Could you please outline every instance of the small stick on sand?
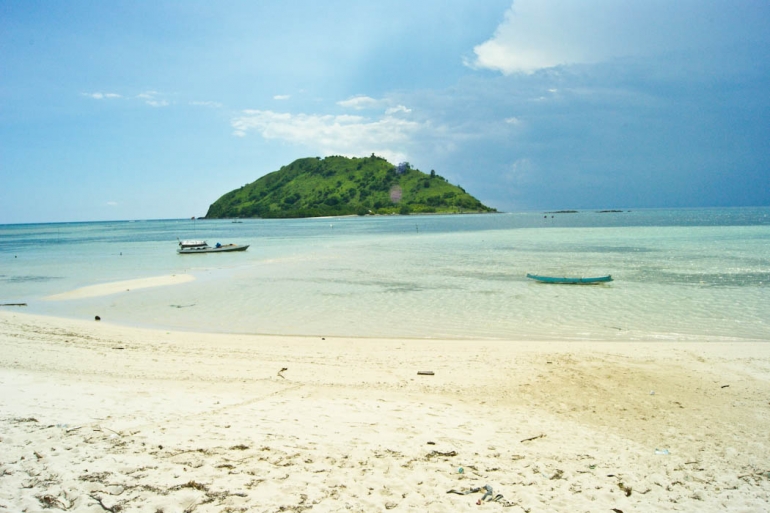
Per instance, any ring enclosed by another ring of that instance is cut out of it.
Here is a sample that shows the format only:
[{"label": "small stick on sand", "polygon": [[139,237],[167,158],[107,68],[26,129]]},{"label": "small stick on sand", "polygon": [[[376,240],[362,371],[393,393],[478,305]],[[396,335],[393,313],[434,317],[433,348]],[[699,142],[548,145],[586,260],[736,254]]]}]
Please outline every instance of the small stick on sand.
[{"label": "small stick on sand", "polygon": [[543,438],[547,435],[544,434],[542,434],[540,435],[524,439],[519,442],[522,443],[538,439]]},{"label": "small stick on sand", "polygon": [[93,494],[89,494],[89,496],[97,502],[105,511],[109,511],[110,512],[115,513],[121,509],[119,505],[116,505],[112,507],[109,507],[104,504],[101,498],[97,495]]},{"label": "small stick on sand", "polygon": [[118,436],[124,436],[119,432],[115,431],[109,428],[107,428],[103,426],[99,426],[99,429],[103,429],[111,432]]}]

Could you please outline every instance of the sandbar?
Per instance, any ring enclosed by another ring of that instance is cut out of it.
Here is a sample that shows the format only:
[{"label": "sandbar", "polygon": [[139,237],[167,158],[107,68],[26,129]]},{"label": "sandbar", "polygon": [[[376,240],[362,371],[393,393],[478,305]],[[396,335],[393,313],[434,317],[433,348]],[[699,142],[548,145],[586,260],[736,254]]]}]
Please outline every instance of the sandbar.
[{"label": "sandbar", "polygon": [[187,274],[176,274],[112,282],[83,287],[62,293],[51,295],[42,299],[52,301],[57,301],[79,299],[103,296],[139,289],[154,287],[173,285],[189,282],[195,280],[194,276]]},{"label": "sandbar", "polygon": [[264,511],[509,511],[513,512],[632,511],[710,512],[767,510],[770,496],[770,345],[767,341],[725,342],[532,342],[525,340],[412,340],[187,333],[145,329],[0,311],[0,510],[217,512]]}]

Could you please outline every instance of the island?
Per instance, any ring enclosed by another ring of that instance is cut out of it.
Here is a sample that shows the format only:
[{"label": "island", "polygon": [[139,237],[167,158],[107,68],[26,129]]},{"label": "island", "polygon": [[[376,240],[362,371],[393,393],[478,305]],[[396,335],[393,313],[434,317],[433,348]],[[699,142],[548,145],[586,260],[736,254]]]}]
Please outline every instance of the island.
[{"label": "island", "polygon": [[451,184],[433,170],[429,173],[423,173],[406,162],[395,165],[380,157],[372,155],[364,158],[351,158],[339,156],[301,158],[244,186],[223,195],[209,207],[205,219],[238,218],[295,218],[350,215],[374,215],[446,213],[479,213],[496,212],[496,209],[484,205],[458,185]]}]

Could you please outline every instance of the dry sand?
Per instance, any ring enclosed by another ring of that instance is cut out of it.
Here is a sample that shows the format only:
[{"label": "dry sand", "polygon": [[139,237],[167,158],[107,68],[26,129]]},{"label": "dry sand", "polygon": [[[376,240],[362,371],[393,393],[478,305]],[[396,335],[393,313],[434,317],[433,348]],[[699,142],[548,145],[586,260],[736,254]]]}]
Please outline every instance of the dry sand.
[{"label": "dry sand", "polygon": [[[346,339],[220,335],[141,330],[102,323],[37,317],[6,309],[0,313],[0,511],[176,512],[385,511],[637,512],[641,511],[758,512],[770,510],[770,342],[735,343],[594,343]],[[502,499],[477,505],[487,485]],[[466,495],[448,493],[481,488]]]}]

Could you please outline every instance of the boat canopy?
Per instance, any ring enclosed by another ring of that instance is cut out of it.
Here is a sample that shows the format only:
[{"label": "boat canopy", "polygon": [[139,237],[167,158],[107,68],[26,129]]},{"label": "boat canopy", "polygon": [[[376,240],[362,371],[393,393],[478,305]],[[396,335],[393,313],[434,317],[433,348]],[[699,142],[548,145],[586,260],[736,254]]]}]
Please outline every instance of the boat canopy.
[{"label": "boat canopy", "polygon": [[203,246],[207,246],[207,242],[206,241],[198,240],[184,240],[179,242],[180,247],[190,247]]}]

